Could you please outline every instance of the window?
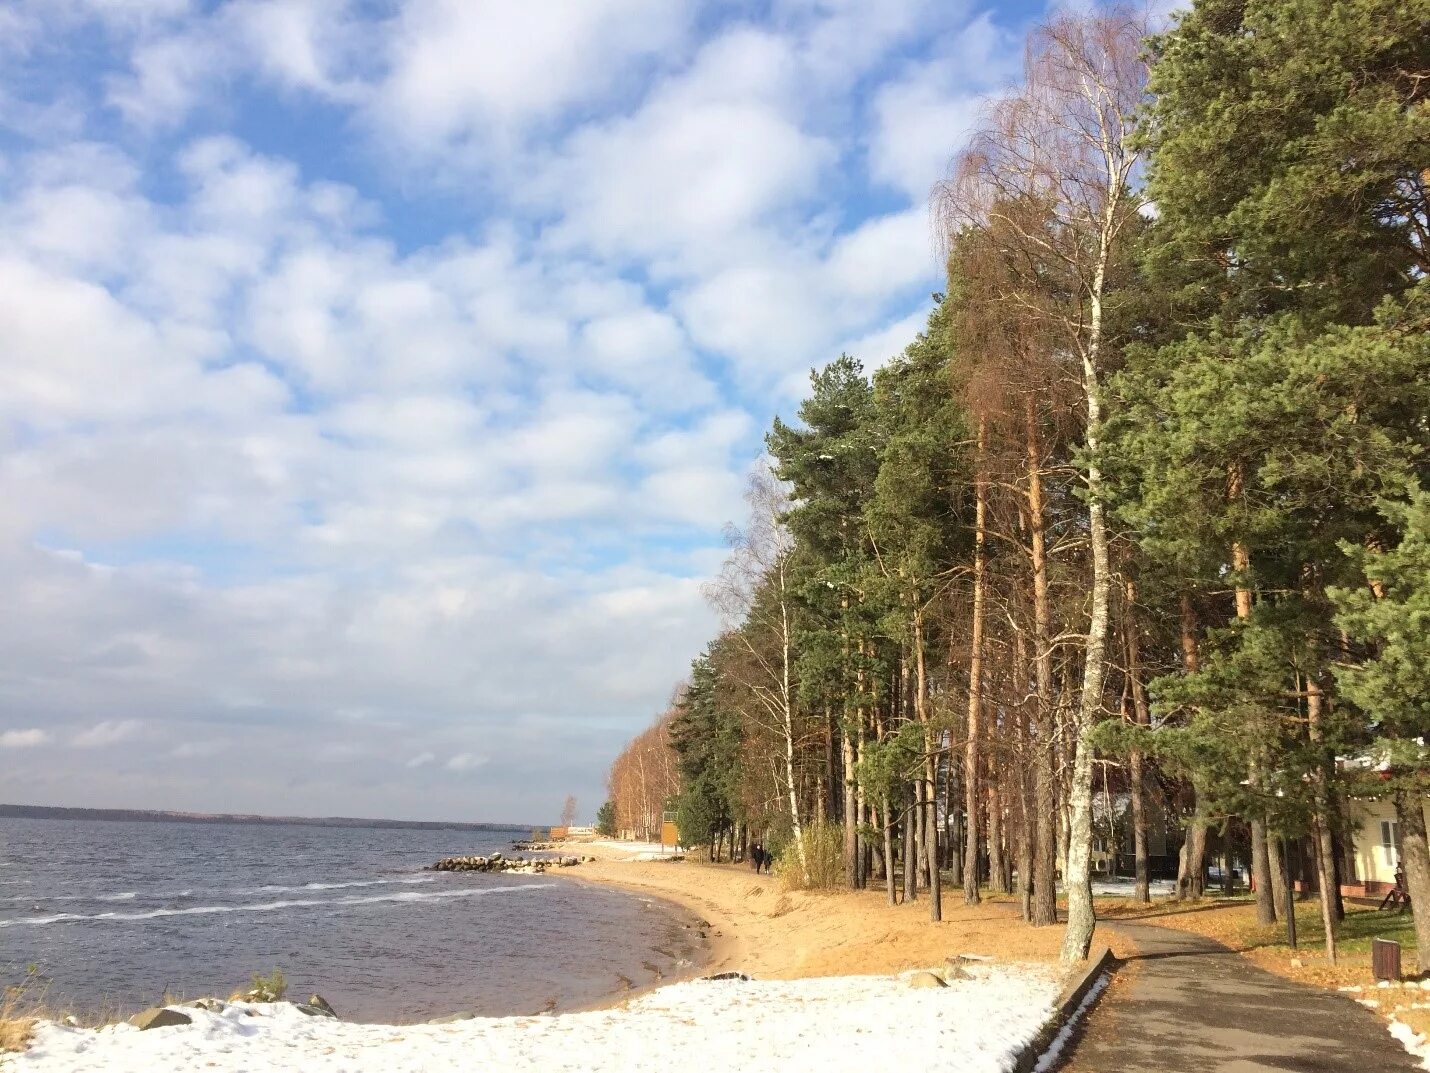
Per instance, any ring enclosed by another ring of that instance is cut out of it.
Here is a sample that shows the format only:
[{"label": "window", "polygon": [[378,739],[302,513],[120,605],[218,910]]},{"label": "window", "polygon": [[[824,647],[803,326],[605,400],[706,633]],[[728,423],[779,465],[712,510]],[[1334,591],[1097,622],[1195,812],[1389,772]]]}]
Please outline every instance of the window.
[{"label": "window", "polygon": [[1380,823],[1381,833],[1381,845],[1387,865],[1392,866],[1398,866],[1401,848],[1401,841],[1398,821],[1385,820]]}]

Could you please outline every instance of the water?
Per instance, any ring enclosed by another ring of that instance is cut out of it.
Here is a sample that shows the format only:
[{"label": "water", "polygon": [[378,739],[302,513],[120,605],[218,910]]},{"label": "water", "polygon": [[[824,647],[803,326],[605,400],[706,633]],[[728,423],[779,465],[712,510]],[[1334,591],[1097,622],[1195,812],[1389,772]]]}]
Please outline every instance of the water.
[{"label": "water", "polygon": [[225,997],[255,974],[281,967],[295,999],[317,990],[348,1020],[408,1023],[463,1009],[493,1016],[586,1006],[631,986],[644,986],[679,972],[702,955],[690,919],[668,905],[566,878],[493,874],[424,872],[423,867],[444,856],[509,851],[509,841],[529,833],[251,825],[0,819],[0,983],[13,983],[34,964],[46,987],[49,1006],[90,1012],[140,1009],[168,994]]}]

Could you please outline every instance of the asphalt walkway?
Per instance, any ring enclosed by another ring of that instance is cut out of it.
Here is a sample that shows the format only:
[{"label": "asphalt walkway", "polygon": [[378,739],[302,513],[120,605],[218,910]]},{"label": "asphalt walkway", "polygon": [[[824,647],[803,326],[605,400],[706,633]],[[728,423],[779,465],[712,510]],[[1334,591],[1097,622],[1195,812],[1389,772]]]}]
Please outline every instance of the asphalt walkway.
[{"label": "asphalt walkway", "polygon": [[1242,1073],[1271,1070],[1299,1073],[1411,1073],[1422,1068],[1388,1033],[1384,1021],[1343,994],[1310,988],[1274,975],[1209,938],[1145,924],[1101,922],[1130,937],[1141,951],[1119,971],[1056,1067],[1063,1073]]}]

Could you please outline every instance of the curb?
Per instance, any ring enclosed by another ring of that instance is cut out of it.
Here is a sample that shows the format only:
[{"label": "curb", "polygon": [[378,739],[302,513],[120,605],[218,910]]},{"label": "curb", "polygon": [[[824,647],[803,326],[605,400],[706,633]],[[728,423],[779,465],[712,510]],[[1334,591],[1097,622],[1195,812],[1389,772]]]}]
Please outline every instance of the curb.
[{"label": "curb", "polygon": [[1012,1067],[1012,1073],[1031,1073],[1045,1055],[1050,1054],[1062,1030],[1074,1023],[1085,1010],[1084,1003],[1088,1001],[1099,981],[1113,973],[1120,964],[1109,947],[1104,946],[1092,953],[1084,968],[1066,985],[1056,1001],[1052,1013],[1037,1034],[1018,1051]]}]

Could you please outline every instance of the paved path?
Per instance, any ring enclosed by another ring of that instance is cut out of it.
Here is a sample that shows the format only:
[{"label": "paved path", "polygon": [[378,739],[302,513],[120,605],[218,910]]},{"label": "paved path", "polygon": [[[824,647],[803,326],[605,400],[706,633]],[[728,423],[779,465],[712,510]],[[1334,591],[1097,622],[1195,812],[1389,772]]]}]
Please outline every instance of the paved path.
[{"label": "paved path", "polygon": [[1122,922],[1114,927],[1135,942],[1141,952],[1124,966],[1092,1012],[1059,1068],[1060,1073],[1242,1073],[1271,1070],[1305,1073],[1408,1073],[1421,1068],[1388,1033],[1382,1020],[1342,994],[1306,987],[1272,974],[1210,939],[1173,929]]}]

